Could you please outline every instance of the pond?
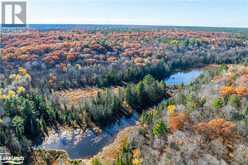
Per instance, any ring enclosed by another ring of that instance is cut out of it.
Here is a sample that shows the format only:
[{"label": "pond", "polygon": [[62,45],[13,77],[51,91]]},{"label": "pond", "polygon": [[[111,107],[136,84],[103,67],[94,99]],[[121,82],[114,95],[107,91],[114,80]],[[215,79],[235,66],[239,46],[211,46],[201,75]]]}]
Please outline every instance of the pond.
[{"label": "pond", "polygon": [[[48,136],[38,148],[49,150],[62,150],[66,151],[71,159],[89,158],[95,155],[103,149],[104,147],[113,142],[117,134],[123,129],[127,127],[135,125],[138,120],[139,116],[136,112],[130,117],[123,117],[119,120],[113,124],[104,129],[100,135],[96,135],[93,131],[89,130],[82,132],[82,130],[78,129],[73,130],[69,133],[68,130],[63,130],[59,132],[54,132]],[[167,85],[178,85],[183,84],[187,85],[194,81],[202,72],[200,69],[196,69],[186,72],[179,72],[170,76],[165,81]]]},{"label": "pond", "polygon": [[165,83],[168,85],[182,85],[180,84],[188,85],[201,75],[203,72],[202,70],[198,69],[193,69],[195,70],[180,72],[178,72],[172,75],[165,79]]}]

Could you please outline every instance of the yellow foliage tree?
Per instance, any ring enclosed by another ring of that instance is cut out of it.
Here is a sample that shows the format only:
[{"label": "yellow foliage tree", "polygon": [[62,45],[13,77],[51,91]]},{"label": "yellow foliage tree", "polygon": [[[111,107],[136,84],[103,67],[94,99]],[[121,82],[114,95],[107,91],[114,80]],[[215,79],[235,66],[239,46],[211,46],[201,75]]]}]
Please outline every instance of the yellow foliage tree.
[{"label": "yellow foliage tree", "polygon": [[168,107],[167,105],[167,110],[169,114],[173,114],[175,112],[176,106],[174,105],[169,105]]},{"label": "yellow foliage tree", "polygon": [[25,88],[21,86],[19,86],[16,91],[18,95],[19,94],[25,93]]},{"label": "yellow foliage tree", "polygon": [[132,165],[141,165],[142,164],[141,153],[140,149],[134,149],[133,151],[132,149],[132,154],[133,158],[132,161]]}]

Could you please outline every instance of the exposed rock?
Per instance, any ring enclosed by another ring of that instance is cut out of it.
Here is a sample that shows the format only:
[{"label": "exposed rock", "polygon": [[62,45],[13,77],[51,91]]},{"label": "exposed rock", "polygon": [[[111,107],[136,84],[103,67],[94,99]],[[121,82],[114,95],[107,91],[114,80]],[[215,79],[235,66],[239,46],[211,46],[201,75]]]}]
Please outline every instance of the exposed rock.
[{"label": "exposed rock", "polygon": [[163,148],[163,147],[165,144],[165,140],[164,139],[156,138],[153,140],[153,148],[158,149],[158,150],[162,148]]},{"label": "exposed rock", "polygon": [[238,144],[234,153],[234,159],[236,163],[231,163],[233,164],[237,164],[244,165],[248,164],[248,147],[244,145],[240,144],[239,145]]},{"label": "exposed rock", "polygon": [[228,151],[226,147],[223,143],[223,139],[222,138],[218,138],[214,140],[213,140],[210,142],[209,147],[211,151],[213,154],[214,155],[218,156],[216,157],[220,159],[221,158],[228,154]]},{"label": "exposed rock", "polygon": [[216,158],[213,156],[209,154],[203,154],[203,155],[197,162],[198,165],[220,165],[220,161]]}]

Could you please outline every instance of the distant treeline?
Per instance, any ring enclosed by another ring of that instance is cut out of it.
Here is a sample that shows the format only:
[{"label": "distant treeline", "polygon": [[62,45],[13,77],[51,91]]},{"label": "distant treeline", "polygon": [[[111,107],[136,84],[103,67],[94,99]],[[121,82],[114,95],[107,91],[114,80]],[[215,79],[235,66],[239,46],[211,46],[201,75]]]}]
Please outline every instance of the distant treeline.
[{"label": "distant treeline", "polygon": [[36,71],[34,76],[33,85],[42,88],[46,87],[47,88],[56,90],[74,88],[89,86],[107,87],[113,85],[121,85],[125,84],[129,82],[136,82],[142,79],[145,75],[149,74],[158,79],[162,79],[169,75],[176,70],[181,69],[196,67],[211,64],[221,64],[244,63],[248,63],[248,49],[236,50],[235,49],[224,53],[219,52],[205,53],[206,52],[198,53],[193,53],[193,54],[183,51],[183,48],[178,48],[180,53],[174,54],[168,54],[166,57],[162,58],[158,64],[148,64],[144,66],[138,66],[133,64],[127,65],[115,65],[111,66],[97,65],[89,67],[82,68],[81,70],[77,70],[75,66],[71,65],[66,73],[62,73],[61,71],[57,71],[55,83],[49,85],[46,76],[49,73],[43,73],[46,71],[41,71],[39,75]]}]

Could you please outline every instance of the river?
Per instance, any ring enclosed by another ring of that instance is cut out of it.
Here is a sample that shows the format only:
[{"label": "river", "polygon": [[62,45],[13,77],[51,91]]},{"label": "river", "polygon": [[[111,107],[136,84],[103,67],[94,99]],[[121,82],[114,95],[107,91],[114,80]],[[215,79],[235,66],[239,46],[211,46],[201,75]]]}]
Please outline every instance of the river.
[{"label": "river", "polygon": [[[78,129],[72,130],[68,134],[68,130],[62,130],[59,132],[54,132],[48,136],[38,148],[49,150],[62,150],[66,151],[71,159],[80,159],[92,157],[102,150],[102,148],[113,142],[115,138],[119,131],[127,127],[135,125],[137,123],[139,116],[136,112],[130,117],[121,117],[118,121],[102,130],[102,132],[100,135],[96,135],[93,131],[89,130],[83,132]],[[194,69],[194,70],[183,72],[178,72],[165,79],[165,83],[168,85],[179,85],[183,83],[184,85],[188,85],[198,77],[199,77],[202,72],[200,69]]]}]

